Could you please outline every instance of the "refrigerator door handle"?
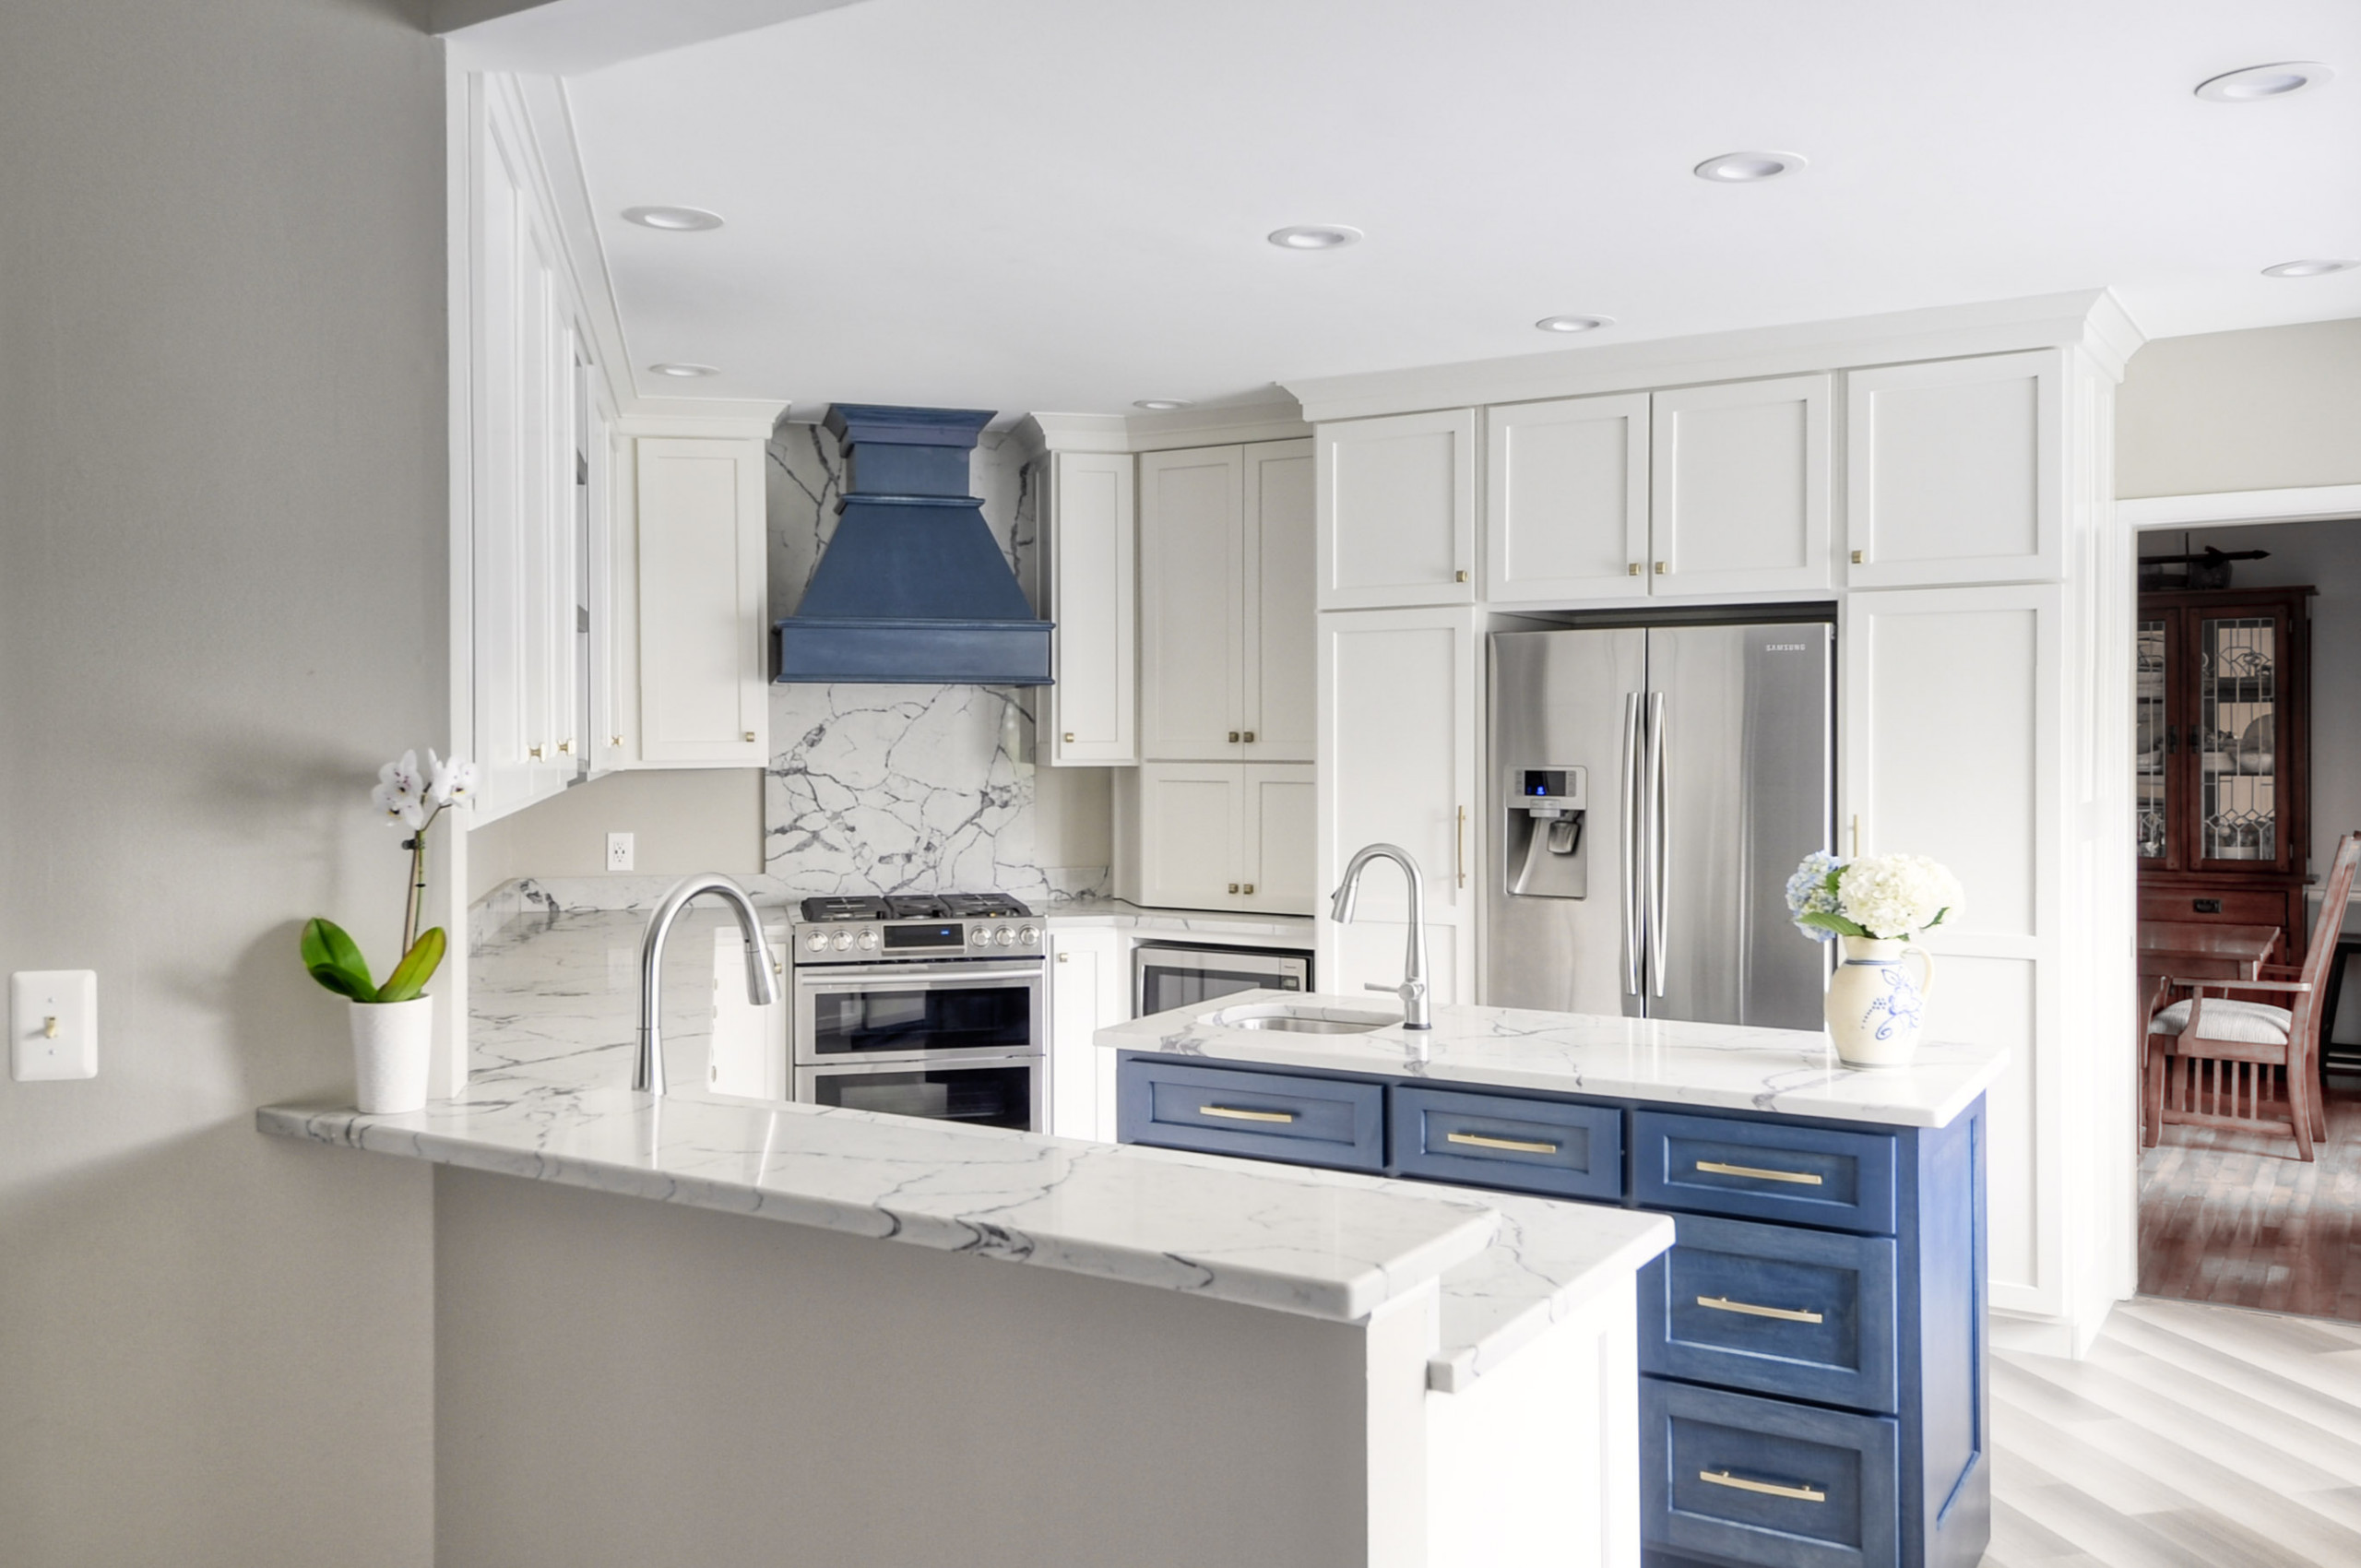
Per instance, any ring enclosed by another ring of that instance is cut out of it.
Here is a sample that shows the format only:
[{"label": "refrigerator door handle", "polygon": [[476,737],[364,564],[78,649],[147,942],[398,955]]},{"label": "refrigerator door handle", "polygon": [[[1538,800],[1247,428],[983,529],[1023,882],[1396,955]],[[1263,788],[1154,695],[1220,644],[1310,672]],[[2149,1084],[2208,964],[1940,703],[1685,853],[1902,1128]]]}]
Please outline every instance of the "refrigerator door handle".
[{"label": "refrigerator door handle", "polygon": [[1649,899],[1646,919],[1655,995],[1665,995],[1667,948],[1666,908],[1668,892],[1668,794],[1665,752],[1666,723],[1665,696],[1661,692],[1650,694],[1650,719],[1648,745],[1650,835],[1648,880]]},{"label": "refrigerator door handle", "polygon": [[1641,920],[1640,845],[1643,781],[1641,742],[1641,693],[1627,693],[1624,707],[1620,839],[1624,988],[1625,995],[1641,995],[1640,959]]}]

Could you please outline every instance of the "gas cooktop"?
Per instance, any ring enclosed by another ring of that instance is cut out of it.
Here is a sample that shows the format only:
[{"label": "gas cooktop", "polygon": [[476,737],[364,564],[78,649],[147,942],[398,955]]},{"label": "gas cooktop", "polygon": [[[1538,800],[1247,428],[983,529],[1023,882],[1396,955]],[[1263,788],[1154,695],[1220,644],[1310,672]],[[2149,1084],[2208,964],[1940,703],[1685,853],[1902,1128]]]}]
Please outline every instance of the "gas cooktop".
[{"label": "gas cooktop", "polygon": [[941,895],[848,896],[814,897],[801,900],[801,910],[804,921],[812,923],[906,920],[1031,919],[1034,913],[1018,899],[997,894],[948,894]]}]

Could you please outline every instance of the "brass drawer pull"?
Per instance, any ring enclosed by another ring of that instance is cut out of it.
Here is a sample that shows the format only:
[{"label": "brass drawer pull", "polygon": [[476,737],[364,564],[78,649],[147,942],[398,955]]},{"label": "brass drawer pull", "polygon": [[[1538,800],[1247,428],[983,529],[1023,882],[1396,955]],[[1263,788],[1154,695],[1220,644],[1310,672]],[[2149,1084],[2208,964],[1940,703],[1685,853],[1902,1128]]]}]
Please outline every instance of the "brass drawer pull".
[{"label": "brass drawer pull", "polygon": [[1808,1310],[1778,1308],[1732,1301],[1725,1297],[1710,1297],[1701,1296],[1695,1299],[1699,1306],[1719,1311],[1791,1322],[1819,1324],[1824,1322],[1823,1313]]},{"label": "brass drawer pull", "polygon": [[1824,1179],[1821,1174],[1744,1166],[1715,1161],[1698,1160],[1693,1168],[1700,1172],[1736,1176],[1807,1185],[1824,1185]]},{"label": "brass drawer pull", "polygon": [[1548,1155],[1559,1153],[1560,1146],[1554,1143],[1509,1139],[1471,1133],[1453,1132],[1446,1134],[1446,1142],[1496,1150]]},{"label": "brass drawer pull", "polygon": [[1700,1470],[1700,1479],[1708,1483],[1770,1496],[1818,1503],[1827,1501],[1825,1491],[1809,1485],[1788,1486],[1736,1477],[1726,1470],[1716,1471]]},{"label": "brass drawer pull", "polygon": [[1199,1113],[1204,1116],[1260,1123],[1290,1123],[1298,1119],[1296,1112],[1264,1111],[1210,1105],[1199,1106]]}]

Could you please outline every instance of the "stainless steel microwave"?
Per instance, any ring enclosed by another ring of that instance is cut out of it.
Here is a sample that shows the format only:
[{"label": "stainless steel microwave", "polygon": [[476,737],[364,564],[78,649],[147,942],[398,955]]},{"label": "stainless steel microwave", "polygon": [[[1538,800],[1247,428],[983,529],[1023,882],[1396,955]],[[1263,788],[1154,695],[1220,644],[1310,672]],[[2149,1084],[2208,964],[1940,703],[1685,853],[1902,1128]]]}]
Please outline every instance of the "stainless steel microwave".
[{"label": "stainless steel microwave", "polygon": [[1143,1016],[1242,992],[1262,989],[1304,992],[1311,988],[1311,955],[1305,950],[1143,942],[1134,947],[1133,993],[1135,1016]]}]

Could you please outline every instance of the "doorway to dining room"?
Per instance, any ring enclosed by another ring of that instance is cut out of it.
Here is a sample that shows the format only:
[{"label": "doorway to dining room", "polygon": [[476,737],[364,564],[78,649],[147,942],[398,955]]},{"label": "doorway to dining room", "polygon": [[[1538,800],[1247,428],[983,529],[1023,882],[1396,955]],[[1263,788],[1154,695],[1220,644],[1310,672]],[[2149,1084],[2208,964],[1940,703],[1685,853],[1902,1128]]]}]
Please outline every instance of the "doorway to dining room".
[{"label": "doorway to dining room", "polygon": [[2361,518],[2143,530],[2136,647],[2135,747],[2143,1056],[2139,1202],[2140,1293],[2361,1322],[2361,973],[2344,984],[2361,947],[2350,861],[2361,861],[2361,839],[2341,857],[2342,839],[2361,829]]}]

